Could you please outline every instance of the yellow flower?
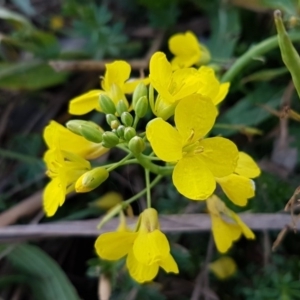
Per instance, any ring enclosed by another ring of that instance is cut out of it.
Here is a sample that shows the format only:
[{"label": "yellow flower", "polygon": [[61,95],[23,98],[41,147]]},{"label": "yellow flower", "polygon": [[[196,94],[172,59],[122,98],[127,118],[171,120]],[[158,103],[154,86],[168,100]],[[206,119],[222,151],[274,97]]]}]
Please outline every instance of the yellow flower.
[{"label": "yellow flower", "polygon": [[235,262],[231,257],[227,256],[222,256],[222,257],[213,262],[209,264],[209,270],[213,272],[219,279],[223,280],[228,278],[235,274],[237,270],[237,266]]},{"label": "yellow flower", "polygon": [[173,72],[171,65],[166,58],[165,54],[161,52],[156,52],[151,58],[149,67],[150,71],[149,77],[151,85],[156,89],[159,95],[157,97],[155,103],[150,103],[152,111],[157,116],[166,119],[173,115],[176,106],[180,100],[195,93],[200,87],[199,75],[197,70],[193,68],[180,69]]},{"label": "yellow flower", "polygon": [[61,207],[64,202],[66,195],[71,192],[75,190],[75,183],[80,176],[87,171],[91,169],[90,163],[86,160],[79,156],[70,152],[62,151],[58,148],[53,148],[45,152],[44,158],[47,168],[46,174],[52,179],[47,185],[44,191],[43,198],[43,205],[46,215],[49,217],[54,215],[60,205]]},{"label": "yellow flower", "polygon": [[226,206],[216,195],[212,195],[207,201],[207,208],[211,217],[212,225],[212,230],[216,246],[219,252],[223,253],[227,252],[232,245],[234,241],[238,240],[242,234],[249,239],[254,239],[255,235],[247,225],[241,220],[239,216],[229,209]]},{"label": "yellow flower", "polygon": [[201,66],[198,71],[199,78],[201,82],[201,86],[197,92],[198,93],[211,99],[214,104],[215,105],[219,104],[222,100],[223,101],[227,94],[230,86],[229,82],[224,83],[220,83],[216,77],[213,68],[206,66]]},{"label": "yellow flower", "polygon": [[116,232],[111,232],[105,233],[99,236],[95,243],[95,247],[98,255],[103,259],[110,260],[119,260],[127,255],[126,263],[130,276],[138,282],[141,283],[153,280],[156,276],[160,266],[167,272],[178,273],[178,268],[176,263],[170,253],[170,247],[166,236],[160,231],[157,212],[154,208],[147,208],[140,216],[139,228],[137,232],[129,232],[124,230]]},{"label": "yellow flower", "polygon": [[258,166],[250,156],[243,152],[239,152],[239,157],[236,169],[235,169],[234,173],[228,176],[220,178],[216,178],[217,183],[219,184],[226,195],[231,201],[237,205],[241,206],[245,206],[250,198],[254,197],[255,193],[255,183],[251,178],[259,177],[260,173],[260,170]]},{"label": "yellow flower", "polygon": [[220,137],[204,138],[213,126],[216,116],[216,109],[212,102],[198,94],[195,94],[180,101],[175,110],[175,120],[176,128],[160,118],[157,118],[149,122],[146,129],[146,135],[156,155],[162,160],[166,162],[176,162],[174,169],[172,178],[175,186],[180,193],[186,197],[195,200],[204,200],[211,196],[215,189],[216,185],[215,177],[223,177],[231,174],[235,170],[238,158],[238,150],[234,143],[227,139]]},{"label": "yellow flower", "polygon": [[210,56],[209,52],[206,47],[205,47],[199,43],[197,38],[192,32],[188,31],[185,33],[179,33],[172,36],[169,40],[169,46],[170,52],[175,56],[171,61],[173,70],[174,69],[191,67],[193,65],[198,65],[201,63],[206,63],[210,60]]},{"label": "yellow flower", "polygon": [[43,135],[45,141],[47,145],[50,149],[57,147],[57,143],[59,144],[59,148],[65,151],[74,153],[87,159],[94,159],[106,153],[110,149],[104,147],[100,144],[94,143],[86,140],[85,138],[74,133],[69,130],[55,121],[51,121],[48,126],[45,127]]},{"label": "yellow flower", "polygon": [[69,106],[69,113],[75,115],[80,115],[85,114],[95,109],[101,111],[99,104],[99,98],[100,94],[105,94],[111,98],[116,105],[122,99],[128,107],[128,103],[124,94],[128,94],[132,93],[137,85],[142,81],[147,84],[148,80],[144,79],[128,81],[130,75],[131,69],[130,65],[124,61],[116,61],[112,63],[106,64],[106,72],[101,84],[102,89],[92,90],[71,100]]}]

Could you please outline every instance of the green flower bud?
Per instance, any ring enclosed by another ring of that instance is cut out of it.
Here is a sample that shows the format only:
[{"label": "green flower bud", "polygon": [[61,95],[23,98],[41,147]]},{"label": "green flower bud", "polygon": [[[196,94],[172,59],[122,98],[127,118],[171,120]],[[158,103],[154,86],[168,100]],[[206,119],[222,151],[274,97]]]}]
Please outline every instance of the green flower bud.
[{"label": "green flower bud", "polygon": [[117,136],[118,134],[119,138],[124,139],[125,126],[124,125],[120,125],[117,129],[116,132],[117,130]]},{"label": "green flower bud", "polygon": [[103,147],[108,148],[112,148],[116,146],[119,142],[119,138],[118,137],[115,133],[107,131],[103,133],[102,138],[102,143]]},{"label": "green flower bud", "polygon": [[76,182],[75,185],[75,189],[77,193],[83,193],[88,192],[94,189],[104,182],[108,177],[109,173],[105,168],[101,167],[97,167],[85,173],[81,176],[79,178]]},{"label": "green flower bud", "polygon": [[66,127],[72,132],[78,135],[82,136],[80,127],[82,127],[80,126],[87,123],[87,121],[83,120],[71,120],[66,123]]},{"label": "green flower bud", "polygon": [[148,108],[148,98],[145,96],[144,96],[139,99],[138,100],[135,107],[135,111],[136,115],[140,118],[142,118],[146,115]]},{"label": "green flower bud", "polygon": [[146,85],[142,82],[140,82],[136,87],[133,93],[132,99],[132,103],[134,110],[136,107],[136,105],[138,101],[141,97],[146,96],[147,98],[147,93],[148,93]]},{"label": "green flower bud", "polygon": [[115,121],[112,121],[110,125],[113,130],[115,130],[119,127],[120,123],[118,120],[113,120]]},{"label": "green flower bud", "polygon": [[116,110],[115,104],[114,103],[108,96],[104,94],[100,94],[99,99],[99,105],[102,111],[107,114],[115,114]]},{"label": "green flower bud", "polygon": [[126,127],[124,133],[124,137],[126,141],[130,141],[132,138],[136,136],[136,130],[132,127]]},{"label": "green flower bud", "polygon": [[133,118],[131,114],[127,112],[123,112],[121,115],[121,119],[122,123],[126,126],[132,126],[133,122]]},{"label": "green flower bud", "polygon": [[143,139],[141,137],[135,136],[129,141],[128,146],[130,150],[133,154],[139,154],[145,150],[145,143]]},{"label": "green flower bud", "polygon": [[118,118],[114,115],[112,114],[106,114],[106,119],[107,123],[111,128],[111,124],[113,121],[117,121],[119,122]]},{"label": "green flower bud", "polygon": [[127,112],[128,110],[128,108],[124,100],[120,100],[120,102],[119,100],[116,106],[116,109],[119,116],[121,116],[123,112]]},{"label": "green flower bud", "polygon": [[80,126],[80,131],[82,136],[89,141],[96,143],[101,143],[102,141],[102,137],[103,131],[99,126],[92,122],[86,122]]}]

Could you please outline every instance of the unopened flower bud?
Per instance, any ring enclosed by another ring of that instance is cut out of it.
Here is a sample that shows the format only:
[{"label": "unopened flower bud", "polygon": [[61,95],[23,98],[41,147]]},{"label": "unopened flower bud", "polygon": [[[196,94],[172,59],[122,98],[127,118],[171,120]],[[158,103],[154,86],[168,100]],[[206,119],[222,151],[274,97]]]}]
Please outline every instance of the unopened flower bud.
[{"label": "unopened flower bud", "polygon": [[109,173],[105,168],[101,167],[97,167],[85,173],[79,177],[75,184],[75,189],[77,193],[81,193],[88,192],[94,189],[104,182],[108,177]]},{"label": "unopened flower bud", "polygon": [[108,132],[104,132],[102,136],[102,143],[103,147],[108,148],[112,148],[116,146],[119,142],[119,138],[118,137],[115,133],[107,131]]},{"label": "unopened flower bud", "polygon": [[80,120],[71,120],[66,123],[66,127],[72,132],[78,135],[82,136],[80,128],[82,124],[86,124],[87,122],[88,121]]},{"label": "unopened flower bud", "polygon": [[138,100],[135,106],[135,111],[136,115],[140,118],[142,118],[146,115],[148,108],[148,98],[145,96],[144,96],[139,99]]},{"label": "unopened flower bud", "polygon": [[119,100],[116,106],[116,109],[119,116],[121,116],[123,112],[127,112],[128,110],[128,108],[124,100],[120,100],[120,102]]},{"label": "unopened flower bud", "polygon": [[101,143],[102,141],[102,135],[103,131],[101,127],[100,127],[96,124],[92,122],[86,122],[80,126],[80,131],[82,136],[89,141],[96,143]]},{"label": "unopened flower bud", "polygon": [[126,127],[124,131],[124,137],[126,141],[130,141],[132,138],[136,136],[136,130],[132,127]]},{"label": "unopened flower bud", "polygon": [[117,136],[118,134],[119,138],[124,139],[125,126],[124,125],[120,125],[117,129],[116,132],[117,130]]},{"label": "unopened flower bud", "polygon": [[139,99],[144,96],[147,96],[147,92],[148,93],[146,85],[142,82],[140,82],[136,87],[133,93],[132,99],[132,103],[134,110],[136,107],[136,105]]},{"label": "unopened flower bud", "polygon": [[115,130],[119,127],[120,123],[118,120],[113,120],[115,121],[112,121],[110,125],[113,130]]},{"label": "unopened flower bud", "polygon": [[107,123],[111,128],[111,123],[114,121],[120,122],[119,121],[118,119],[115,115],[111,114],[106,114],[106,119]]},{"label": "unopened flower bud", "polygon": [[121,115],[121,119],[122,123],[126,126],[132,126],[133,122],[133,118],[131,114],[128,112],[123,112]]},{"label": "unopened flower bud", "polygon": [[99,99],[99,105],[102,111],[106,114],[115,114],[116,110],[115,104],[114,103],[108,96],[104,94],[100,94]]},{"label": "unopened flower bud", "polygon": [[128,146],[131,152],[136,155],[142,153],[145,149],[145,143],[143,139],[141,137],[135,136],[129,141]]}]

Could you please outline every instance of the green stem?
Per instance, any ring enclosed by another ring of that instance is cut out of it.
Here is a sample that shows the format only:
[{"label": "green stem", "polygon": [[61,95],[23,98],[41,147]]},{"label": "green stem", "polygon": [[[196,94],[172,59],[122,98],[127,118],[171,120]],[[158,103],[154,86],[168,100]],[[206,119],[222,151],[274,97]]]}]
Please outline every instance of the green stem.
[{"label": "green stem", "polygon": [[145,175],[146,183],[147,199],[147,207],[150,208],[151,208],[151,199],[150,186],[149,188],[150,182],[150,174],[148,169],[145,169]]},{"label": "green stem", "polygon": [[137,115],[135,115],[134,122],[132,127],[133,127],[135,130],[140,119]]},{"label": "green stem", "polygon": [[135,195],[129,199],[123,202],[123,205],[127,205],[126,206],[130,204],[142,196],[146,193],[147,193],[148,189],[150,190],[153,187],[164,177],[161,175],[157,175],[154,180],[145,188]]},{"label": "green stem", "polygon": [[3,156],[1,157],[12,159],[26,163],[39,163],[42,165],[43,163],[41,159],[28,155],[23,154],[21,153],[15,152],[8,150],[0,149],[0,157]]},{"label": "green stem", "polygon": [[126,147],[121,144],[118,144],[116,147],[128,153],[131,153],[131,151]]},{"label": "green stem", "polygon": [[109,172],[117,168],[118,167],[123,165],[127,160],[133,156],[132,152],[131,154],[130,152],[128,155],[123,158],[123,159],[118,162],[114,164],[106,170]]},{"label": "green stem", "polygon": [[141,165],[142,166],[146,169],[155,174],[164,175],[168,175],[172,174],[174,167],[172,166],[161,166],[154,164],[149,160],[147,156],[140,154],[135,156],[137,157],[136,158]]},{"label": "green stem", "polygon": [[[254,46],[236,60],[227,72],[222,76],[221,81],[224,82],[232,82],[235,78],[243,69],[246,66],[252,62],[254,57],[258,57],[261,56],[266,53],[279,46],[277,36],[273,36]],[[298,33],[291,33],[289,36],[292,41],[299,41],[300,39],[300,34]]]}]

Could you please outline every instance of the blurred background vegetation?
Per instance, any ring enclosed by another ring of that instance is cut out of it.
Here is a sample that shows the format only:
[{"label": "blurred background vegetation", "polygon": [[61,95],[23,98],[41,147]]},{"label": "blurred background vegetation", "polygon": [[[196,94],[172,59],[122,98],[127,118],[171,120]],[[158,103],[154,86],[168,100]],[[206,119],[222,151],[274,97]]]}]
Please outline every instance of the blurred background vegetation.
[{"label": "blurred background vegetation", "polygon": [[[99,216],[104,213],[94,202],[108,191],[119,191],[126,200],[143,187],[142,170],[136,166],[126,167],[111,174],[110,180],[88,195],[73,195],[52,219],[46,219],[41,210],[41,192],[47,181],[42,157],[45,147],[42,136],[43,129],[52,118],[63,124],[72,118],[67,112],[68,100],[99,85],[99,76],[103,75],[104,70],[93,68],[84,71],[74,66],[74,62],[85,60],[107,61],[116,59],[145,60],[149,49],[158,36],[165,36],[156,48],[169,54],[167,46],[168,37],[177,32],[193,31],[210,50],[213,64],[222,72],[226,71],[236,59],[257,43],[276,34],[272,11],[277,8],[281,9],[290,32],[299,33],[300,2],[296,0],[116,0],[107,1],[86,0],[0,0],[0,212],[0,225],[39,223],[68,220],[80,220]],[[0,244],[0,299],[15,300],[37,299],[48,300],[98,299],[99,274],[104,274],[111,280],[113,291],[111,299],[190,299],[197,284],[202,284],[202,294],[192,299],[243,299],[247,300],[300,299],[300,234],[289,233],[279,246],[276,253],[272,253],[271,246],[278,232],[259,231],[255,241],[240,240],[227,254],[236,261],[237,269],[234,275],[223,280],[211,273],[199,283],[199,275],[209,247],[210,233],[169,234],[173,247],[173,254],[180,268],[179,276],[165,275],[162,271],[155,282],[140,287],[130,279],[120,263],[108,263],[97,259],[93,248],[94,238],[72,238],[40,240],[27,244]],[[275,48],[262,57],[256,57],[231,83],[230,93],[222,105],[214,134],[221,134],[234,140],[240,149],[252,154],[264,172],[256,181],[257,194],[242,211],[254,213],[280,213],[300,182],[300,124],[296,120],[279,118],[286,106],[300,112],[300,102],[294,90],[290,76],[282,62],[279,49]],[[174,189],[169,181],[165,181],[154,190],[154,206],[162,213],[174,213],[203,212],[204,210],[182,198]],[[102,116],[93,111],[85,117],[105,126]],[[112,151],[105,159],[112,161],[120,157],[118,151]],[[142,209],[144,199],[132,207],[136,214]],[[210,250],[211,261],[222,257],[215,250]],[[64,69],[62,62],[73,62],[73,67]],[[139,70],[135,70],[133,74],[139,76]]]}]

